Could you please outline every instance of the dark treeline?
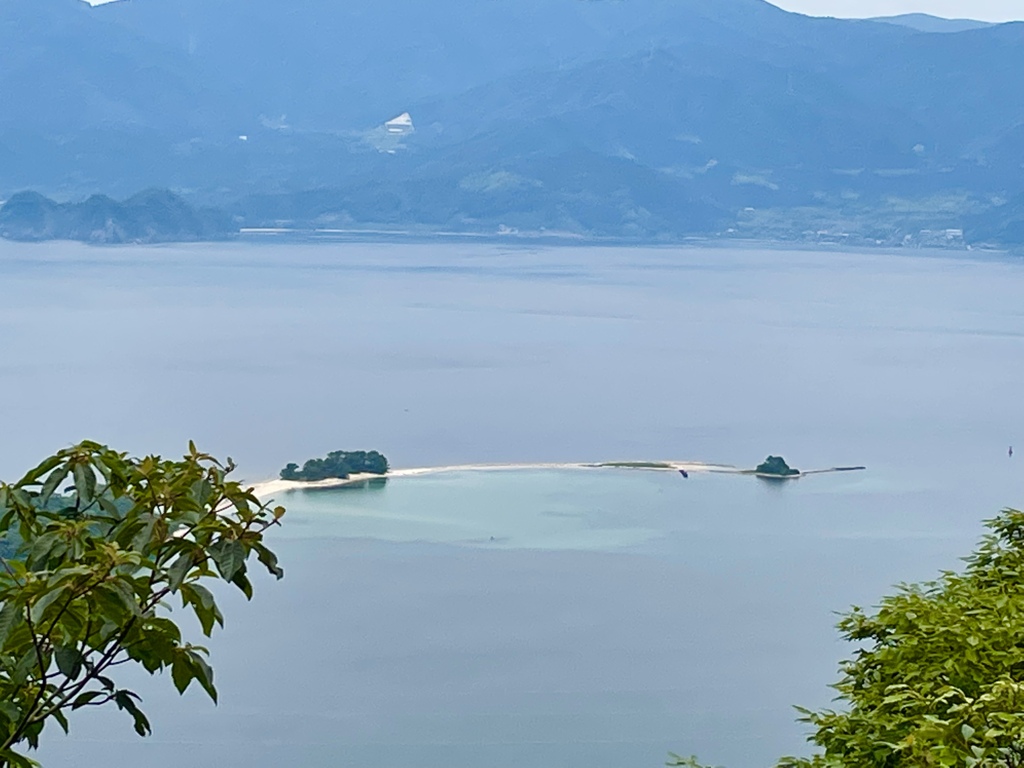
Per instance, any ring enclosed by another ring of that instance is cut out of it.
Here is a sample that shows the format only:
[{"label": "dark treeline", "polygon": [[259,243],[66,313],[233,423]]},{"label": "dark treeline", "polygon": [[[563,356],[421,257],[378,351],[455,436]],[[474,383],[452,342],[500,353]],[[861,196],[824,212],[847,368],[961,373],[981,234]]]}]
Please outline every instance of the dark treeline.
[{"label": "dark treeline", "polygon": [[300,470],[298,464],[290,463],[281,471],[280,476],[282,480],[314,481],[337,478],[344,479],[353,474],[367,473],[383,475],[387,473],[389,466],[387,458],[377,451],[333,451],[324,458],[307,460]]},{"label": "dark treeline", "polygon": [[783,477],[795,476],[800,474],[800,471],[789,466],[782,457],[776,456],[768,456],[766,460],[756,467],[755,472],[762,475],[767,475]]}]

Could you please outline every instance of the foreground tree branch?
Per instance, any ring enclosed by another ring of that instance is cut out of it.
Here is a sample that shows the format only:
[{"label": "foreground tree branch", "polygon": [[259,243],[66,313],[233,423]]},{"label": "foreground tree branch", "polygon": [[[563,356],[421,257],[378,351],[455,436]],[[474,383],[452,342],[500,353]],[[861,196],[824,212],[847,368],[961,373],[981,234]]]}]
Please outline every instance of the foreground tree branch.
[{"label": "foreground tree branch", "polygon": [[25,752],[37,748],[42,730],[53,720],[67,732],[69,713],[81,707],[112,703],[132,717],[136,732],[145,737],[151,730],[136,693],[120,687],[111,676],[115,668],[131,661],[152,673],[169,669],[174,686],[182,693],[196,681],[215,702],[217,693],[206,649],[185,641],[163,601],[176,597],[197,619],[207,638],[224,619],[206,582],[229,581],[251,599],[253,589],[246,570],[252,554],[274,577],[284,576],[275,555],[264,543],[265,530],[279,523],[285,509],[264,505],[246,488],[226,478],[233,469],[191,446],[180,462],[153,456],[137,459],[88,441],[48,458],[15,484],[0,484],[0,768],[28,768],[37,765]]},{"label": "foreground tree branch", "polygon": [[[913,768],[951,766],[970,768],[1021,768],[1024,764],[1024,512],[1008,509],[985,525],[990,529],[961,572],[945,572],[935,581],[901,586],[871,613],[855,606],[838,624],[843,638],[857,645],[851,659],[840,663],[842,678],[835,686],[839,710],[818,712],[801,709],[801,720],[814,728],[808,740],[822,750],[811,758],[782,758],[777,768]],[[672,756],[671,767],[702,768],[695,758]]]}]

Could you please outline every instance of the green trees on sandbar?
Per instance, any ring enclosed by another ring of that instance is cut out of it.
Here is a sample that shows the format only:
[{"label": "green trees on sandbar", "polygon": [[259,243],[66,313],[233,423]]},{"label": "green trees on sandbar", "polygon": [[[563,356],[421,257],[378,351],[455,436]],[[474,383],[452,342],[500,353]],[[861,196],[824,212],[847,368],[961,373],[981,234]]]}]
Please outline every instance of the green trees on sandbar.
[{"label": "green trees on sandbar", "polygon": [[782,457],[774,456],[768,456],[766,460],[756,467],[755,472],[760,475],[774,476],[779,477],[790,477],[799,475],[800,471],[789,466]]},{"label": "green trees on sandbar", "polygon": [[294,463],[289,463],[280,473],[280,479],[294,481],[316,481],[328,479],[346,479],[353,474],[373,474],[384,475],[389,471],[387,458],[377,451],[335,451],[320,459],[311,459],[305,462],[301,469]]}]

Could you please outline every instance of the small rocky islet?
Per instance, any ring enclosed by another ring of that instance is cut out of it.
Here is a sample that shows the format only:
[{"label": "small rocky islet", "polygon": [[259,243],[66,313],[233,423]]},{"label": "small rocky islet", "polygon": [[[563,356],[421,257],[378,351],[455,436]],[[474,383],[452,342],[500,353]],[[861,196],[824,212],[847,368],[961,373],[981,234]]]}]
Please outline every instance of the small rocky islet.
[{"label": "small rocky islet", "polygon": [[798,469],[790,467],[784,459],[779,456],[769,455],[766,460],[757,466],[754,471],[756,475],[763,477],[774,479],[782,479],[799,477],[802,473]]}]

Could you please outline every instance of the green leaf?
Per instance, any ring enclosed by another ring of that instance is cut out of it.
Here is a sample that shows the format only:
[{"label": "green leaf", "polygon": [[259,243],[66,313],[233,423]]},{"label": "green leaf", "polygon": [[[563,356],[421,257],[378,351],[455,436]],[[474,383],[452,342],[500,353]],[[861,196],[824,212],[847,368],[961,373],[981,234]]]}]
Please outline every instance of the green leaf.
[{"label": "green leaf", "polygon": [[180,590],[184,604],[188,604],[192,606],[195,613],[200,622],[204,635],[210,637],[215,622],[223,627],[223,618],[214,600],[212,593],[202,585],[195,583],[183,584]]},{"label": "green leaf", "polygon": [[118,579],[108,583],[108,590],[116,596],[127,611],[134,615],[139,615],[141,611],[138,598],[132,586],[125,579]]},{"label": "green leaf", "polygon": [[202,479],[193,484],[192,488],[192,492],[200,506],[205,506],[213,496],[213,487],[207,479]]},{"label": "green leaf", "polygon": [[52,553],[61,540],[59,531],[52,531],[51,532],[41,535],[33,541],[28,557],[28,563],[33,567],[37,567],[46,564],[50,558]]},{"label": "green leaf", "polygon": [[181,553],[168,570],[168,585],[172,592],[177,591],[186,577],[193,564],[193,557],[192,553],[187,551]]},{"label": "green leaf", "polygon": [[146,513],[140,516],[141,526],[133,536],[131,545],[133,549],[139,552],[144,552],[148,551],[149,547],[153,542],[153,536],[157,521],[157,517],[151,513]]},{"label": "green leaf", "polygon": [[30,674],[37,665],[37,656],[34,648],[28,648],[14,665],[9,674],[10,680],[17,686],[23,686],[26,682]]},{"label": "green leaf", "polygon": [[183,652],[179,652],[173,661],[171,670],[173,682],[180,695],[184,693],[192,681],[194,674],[190,660],[185,656]]},{"label": "green leaf", "polygon": [[65,461],[65,458],[59,454],[49,457],[27,473],[18,483],[19,486],[29,486],[35,484],[39,478]]},{"label": "green leaf", "polygon": [[[13,701],[8,701],[0,700],[0,722],[5,720],[9,723],[13,723],[18,721],[22,715],[22,711]],[[0,726],[0,733],[3,733],[5,729]]]},{"label": "green leaf", "polygon": [[39,763],[29,758],[10,749],[0,749],[0,765],[4,765],[3,761],[10,765],[10,768],[41,768]]},{"label": "green leaf", "polygon": [[0,650],[2,650],[11,634],[25,621],[24,608],[21,606],[9,600],[0,607]]},{"label": "green leaf", "polygon": [[256,548],[258,559],[267,569],[271,573],[279,580],[284,577],[284,570],[279,566],[277,556],[268,548],[259,544]]},{"label": "green leaf", "polygon": [[63,585],[51,589],[31,605],[30,615],[33,622],[37,624],[42,620],[48,608],[63,597],[67,589],[67,585]]},{"label": "green leaf", "polygon": [[58,646],[54,648],[54,658],[60,672],[73,681],[80,675],[83,661],[83,657],[77,646]]},{"label": "green leaf", "polygon": [[40,504],[45,506],[59,485],[69,473],[69,466],[64,466],[52,471],[42,487],[39,500]]},{"label": "green leaf", "polygon": [[194,596],[195,600],[188,600],[191,602],[196,602],[204,608],[211,609],[215,606],[215,600],[213,594],[204,586],[198,583],[194,583],[188,585],[182,589],[183,594],[187,592],[190,596]]},{"label": "green leaf", "polygon": [[115,625],[121,624],[126,618],[134,613],[134,608],[126,605],[123,592],[105,585],[96,588],[90,595],[95,609],[102,618]]},{"label": "green leaf", "polygon": [[62,728],[65,734],[69,734],[69,725],[66,717],[60,709],[55,709],[52,714],[53,717],[58,723]]},{"label": "green leaf", "polygon": [[208,547],[214,562],[223,579],[230,582],[243,567],[245,560],[245,549],[240,542],[228,539],[221,539]]},{"label": "green leaf", "polygon": [[241,590],[248,600],[251,600],[253,595],[253,589],[251,583],[246,575],[244,571],[238,571],[230,582]]},{"label": "green leaf", "polygon": [[214,703],[216,704],[218,700],[218,696],[214,683],[214,672],[201,654],[194,650],[189,650],[188,652],[193,664],[194,673],[196,678]]},{"label": "green leaf", "polygon": [[91,703],[97,699],[106,695],[102,692],[98,691],[88,691],[77,696],[74,700],[71,705],[72,710],[76,710]]},{"label": "green leaf", "polygon": [[123,517],[123,512],[118,506],[115,500],[109,497],[109,495],[105,493],[98,498],[98,502],[103,512],[111,518],[118,520]]},{"label": "green leaf", "polygon": [[89,505],[93,500],[95,496],[96,478],[92,467],[86,464],[80,462],[73,465],[73,471],[74,481],[76,492],[82,505]]},{"label": "green leaf", "polygon": [[129,691],[123,690],[115,692],[114,700],[119,709],[129,712],[133,717],[135,731],[141,736],[145,737],[151,734],[151,727],[148,720],[135,703],[134,699],[138,699],[137,695]]}]

